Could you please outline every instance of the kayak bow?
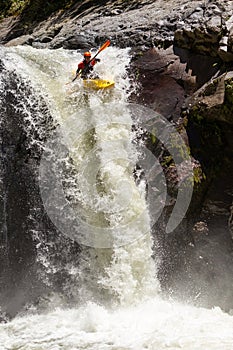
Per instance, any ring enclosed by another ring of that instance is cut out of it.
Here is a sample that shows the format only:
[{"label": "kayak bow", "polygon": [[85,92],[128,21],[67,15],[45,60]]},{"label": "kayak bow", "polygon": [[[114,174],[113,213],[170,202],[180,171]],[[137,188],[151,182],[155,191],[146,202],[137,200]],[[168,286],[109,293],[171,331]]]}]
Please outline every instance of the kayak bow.
[{"label": "kayak bow", "polygon": [[92,89],[96,90],[110,88],[114,86],[115,82],[110,80],[96,79],[87,79],[83,80],[84,87],[89,88],[87,89]]}]

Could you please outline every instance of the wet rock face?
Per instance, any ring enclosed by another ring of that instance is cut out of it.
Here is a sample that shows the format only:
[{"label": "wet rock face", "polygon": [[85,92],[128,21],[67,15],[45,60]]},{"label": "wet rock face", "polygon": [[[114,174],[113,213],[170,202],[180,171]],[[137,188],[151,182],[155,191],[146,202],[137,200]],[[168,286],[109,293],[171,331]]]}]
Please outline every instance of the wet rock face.
[{"label": "wet rock face", "polygon": [[230,62],[233,58],[233,54],[231,46],[233,5],[228,1],[223,1],[221,2],[210,2],[196,8],[184,22],[182,28],[178,28],[175,32],[174,38],[174,42],[176,46],[194,51],[195,52],[208,55],[214,57],[220,57],[223,61]]},{"label": "wet rock face", "polygon": [[185,92],[179,81],[186,80],[188,85],[189,78],[188,75],[185,71],[185,65],[181,64],[178,57],[174,54],[172,47],[166,50],[160,49],[153,49],[149,50],[144,54],[133,62],[132,66],[138,82],[139,84],[139,93],[140,97],[138,102],[140,102],[149,106],[157,112],[169,119],[177,120],[180,115],[180,111],[185,99]]},{"label": "wet rock face", "polygon": [[[229,1],[200,1],[172,0],[166,1],[160,0],[154,1],[148,0],[138,1],[103,1],[99,2],[89,0],[83,4],[79,2],[74,4],[70,9],[58,14],[52,15],[48,20],[27,29],[20,29],[20,22],[14,21],[7,23],[8,31],[4,25],[4,21],[0,26],[2,34],[1,40],[10,44],[24,43],[38,47],[83,49],[98,45],[109,37],[114,45],[122,47],[137,47],[147,48],[160,45],[165,48],[173,44],[175,32],[175,42],[177,46],[214,56],[222,54],[220,58],[230,60],[232,43],[231,24],[232,6]],[[221,51],[219,44],[222,38]]]},{"label": "wet rock face", "polygon": [[177,122],[181,115],[181,111],[187,102],[187,96],[192,96],[195,91],[210,80],[219,70],[219,65],[216,65],[216,59],[207,56],[191,53],[187,50],[171,46],[165,50],[161,48],[155,48],[148,50],[144,53],[140,52],[134,60],[132,64],[133,71],[139,85],[138,92],[140,101],[148,105],[156,111],[164,116],[168,119]]}]

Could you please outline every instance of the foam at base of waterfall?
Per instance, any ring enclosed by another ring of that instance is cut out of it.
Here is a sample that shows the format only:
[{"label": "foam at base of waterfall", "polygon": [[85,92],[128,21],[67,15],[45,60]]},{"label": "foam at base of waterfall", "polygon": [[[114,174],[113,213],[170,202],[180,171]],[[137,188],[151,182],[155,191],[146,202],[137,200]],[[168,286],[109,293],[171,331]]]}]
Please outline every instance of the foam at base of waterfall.
[{"label": "foam at base of waterfall", "polygon": [[46,315],[37,315],[18,318],[5,325],[0,325],[0,346],[3,350],[19,348],[23,350],[59,350],[83,349],[90,350],[114,350],[118,349],[131,350],[155,349],[164,350],[174,350],[178,349],[191,350],[232,350],[233,338],[232,330],[233,326],[233,317],[224,313],[218,308],[210,310],[188,306],[155,298],[142,302],[135,306],[113,309],[107,309],[95,303],[90,302],[80,307],[67,310],[58,309]]}]

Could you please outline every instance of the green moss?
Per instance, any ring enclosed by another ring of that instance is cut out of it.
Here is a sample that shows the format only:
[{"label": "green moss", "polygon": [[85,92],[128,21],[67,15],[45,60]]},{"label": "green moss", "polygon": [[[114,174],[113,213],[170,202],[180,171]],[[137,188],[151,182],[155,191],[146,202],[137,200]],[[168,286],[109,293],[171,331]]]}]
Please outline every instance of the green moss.
[{"label": "green moss", "polygon": [[163,167],[167,167],[171,165],[172,164],[174,164],[173,159],[171,155],[167,156],[164,156],[162,161],[161,164]]},{"label": "green moss", "polygon": [[214,81],[206,87],[205,91],[204,92],[204,96],[210,96],[214,94],[215,93],[218,86],[218,83],[216,79],[215,81]]},{"label": "green moss", "polygon": [[193,172],[193,179],[195,184],[199,184],[202,183],[203,180],[206,180],[206,176],[202,170],[201,166],[197,167],[194,167]]},{"label": "green moss", "polygon": [[233,79],[230,79],[226,81],[225,86],[225,101],[228,106],[229,104],[232,109],[233,104]]},{"label": "green moss", "polygon": [[137,68],[136,67],[135,74],[135,80],[138,81],[140,77],[140,70]]},{"label": "green moss", "polygon": [[30,0],[4,0],[1,2],[0,9],[0,13],[1,17],[5,17],[15,15],[17,15],[21,13],[29,3]]},{"label": "green moss", "polygon": [[194,106],[192,109],[190,116],[191,116],[191,119],[195,121],[195,123],[201,124],[204,119],[204,117],[202,113],[201,108],[197,106]]},{"label": "green moss", "polygon": [[46,18],[52,13],[58,10],[67,8],[71,6],[76,0],[52,0],[48,1],[40,0],[3,0],[0,6],[0,14],[1,18],[11,16],[21,15],[21,19],[25,24],[25,22],[30,23],[34,21],[37,22]]},{"label": "green moss", "polygon": [[23,0],[17,1],[19,0],[13,0],[11,3],[11,5],[9,9],[8,10],[7,14],[10,15],[17,15],[21,13],[25,7],[29,4],[29,0]]},{"label": "green moss", "polygon": [[157,139],[154,133],[152,133],[151,135],[150,133],[151,139],[151,143],[154,144],[157,142]]},{"label": "green moss", "polygon": [[172,152],[176,157],[176,162],[177,164],[181,163],[185,160],[188,160],[189,158],[189,151],[190,151],[186,144],[183,142],[181,142],[181,137],[178,133],[172,133],[170,136],[170,146],[172,150]]}]

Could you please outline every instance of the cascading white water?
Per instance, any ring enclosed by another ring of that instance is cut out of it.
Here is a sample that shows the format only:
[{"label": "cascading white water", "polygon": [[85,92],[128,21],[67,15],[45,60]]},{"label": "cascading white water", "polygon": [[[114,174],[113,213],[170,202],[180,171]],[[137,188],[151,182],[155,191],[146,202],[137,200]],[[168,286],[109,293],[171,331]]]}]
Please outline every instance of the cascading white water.
[{"label": "cascading white water", "polygon": [[[102,93],[84,91],[80,80],[73,84],[64,85],[71,78],[82,55],[75,52],[62,50],[37,50],[30,47],[3,48],[5,66],[11,72],[17,67],[17,72],[26,81],[30,81],[33,87],[45,100],[54,119],[59,125],[59,134],[66,149],[64,154],[58,152],[58,163],[68,152],[75,174],[73,179],[64,178],[66,195],[73,198],[70,204],[73,214],[83,217],[78,228],[79,237],[72,227],[67,226],[64,233],[64,222],[60,222],[59,200],[43,194],[43,180],[42,184],[42,196],[44,201],[48,200],[55,210],[53,221],[63,233],[86,244],[80,255],[80,268],[75,272],[77,283],[77,307],[69,310],[58,309],[43,315],[24,315],[0,327],[0,349],[47,350],[68,349],[110,350],[175,349],[197,350],[206,349],[233,349],[233,318],[219,309],[209,310],[182,305],[161,299],[159,295],[159,284],[156,278],[156,267],[152,257],[152,240],[150,234],[150,219],[145,198],[145,189],[135,184],[132,173],[137,160],[137,153],[132,144],[131,126],[132,122],[126,102],[131,87],[126,71],[130,59],[128,51],[110,47],[104,53],[100,64],[96,66],[96,71],[101,77],[114,80],[116,84],[114,90]],[[41,170],[42,177],[46,162],[46,158]],[[46,147],[51,151],[52,144],[48,143]],[[33,115],[29,116],[33,124]],[[69,181],[74,183],[69,187]]]},{"label": "cascading white water", "polygon": [[[103,63],[97,66],[96,71],[101,77],[114,79],[116,86],[113,91],[99,92],[83,91],[81,81],[65,86],[66,80],[72,78],[71,73],[82,56],[75,53],[62,50],[50,51],[21,47],[6,50],[7,59],[3,61],[8,69],[13,70],[17,64],[17,72],[26,80],[30,80],[36,92],[44,97],[50,107],[51,113],[60,126],[60,135],[69,151],[76,173],[76,180],[78,187],[73,195],[78,203],[73,209],[77,215],[85,215],[86,227],[81,228],[83,236],[81,242],[94,248],[84,249],[81,266],[78,277],[82,282],[79,293],[87,295],[92,290],[94,299],[99,291],[102,302],[104,291],[111,297],[115,297],[122,303],[134,302],[137,296],[147,296],[151,291],[156,292],[158,284],[155,278],[155,268],[151,256],[152,252],[151,248],[152,244],[150,233],[150,222],[145,200],[145,192],[136,186],[132,175],[137,156],[131,142],[132,137],[131,130],[132,121],[129,112],[124,104],[127,99],[128,91],[130,86],[126,73],[126,68],[129,61],[128,50],[120,50],[113,48],[108,48],[105,53],[106,68]],[[73,232],[67,232],[68,227],[67,223],[64,234],[76,238]],[[52,205],[57,211],[60,218],[59,204],[55,201]],[[88,275],[80,270],[86,271],[86,265],[90,266]],[[42,199],[51,202],[51,198]],[[33,124],[33,115],[30,120]],[[69,194],[73,191],[68,188]],[[63,157],[58,154],[58,159]],[[103,188],[98,190],[98,185]]]}]

